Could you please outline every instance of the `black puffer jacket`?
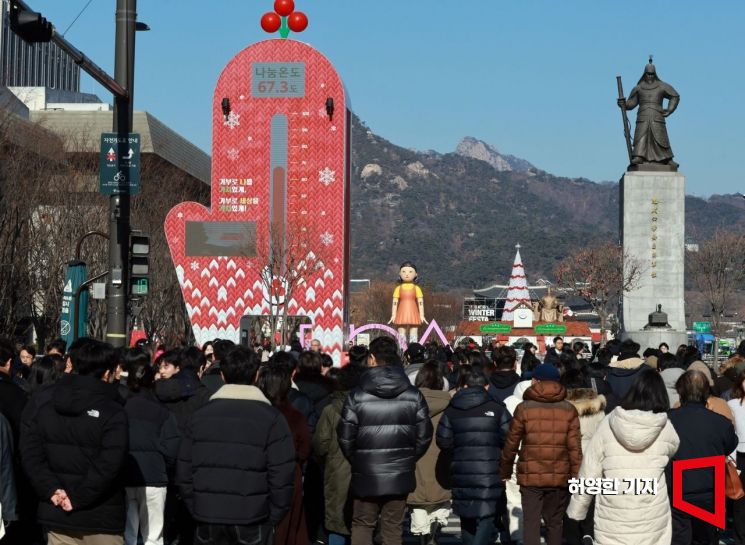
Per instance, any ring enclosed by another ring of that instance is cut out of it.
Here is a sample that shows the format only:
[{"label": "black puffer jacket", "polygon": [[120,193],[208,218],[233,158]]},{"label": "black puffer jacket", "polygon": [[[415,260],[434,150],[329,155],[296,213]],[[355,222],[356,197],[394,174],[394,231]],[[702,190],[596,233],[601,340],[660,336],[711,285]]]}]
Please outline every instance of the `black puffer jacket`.
[{"label": "black puffer jacket", "polygon": [[167,408],[175,414],[180,430],[184,430],[188,420],[195,411],[205,405],[209,400],[211,392],[199,379],[195,372],[189,369],[182,369],[179,373],[168,379],[155,381],[155,394],[157,398]]},{"label": "black puffer jacket", "polygon": [[345,402],[337,431],[340,448],[352,467],[351,489],[353,497],[362,498],[409,494],[416,489],[415,463],[427,450],[431,441],[433,432],[426,402],[421,392],[412,386],[401,366],[391,365],[371,368],[362,376],[359,387],[353,390]]},{"label": "black puffer jacket", "polygon": [[[20,441],[23,466],[40,500],[37,521],[51,529],[76,531],[86,533],[120,534],[124,531],[125,512],[123,468],[128,446],[128,426],[126,413],[120,402],[116,387],[90,376],[66,375],[54,386],[52,400],[39,408],[36,417],[24,431]],[[74,509],[70,513],[52,505],[50,499],[56,489],[65,489]]]},{"label": "black puffer jacket", "polygon": [[511,418],[505,406],[491,398],[484,388],[465,388],[456,394],[440,420],[437,431],[437,445],[444,450],[452,450],[451,479],[454,512],[464,518],[478,518],[492,515],[496,512],[498,499],[504,494],[504,485],[500,477],[499,468],[502,448],[509,429]]},{"label": "black puffer jacket", "polygon": [[251,525],[267,520],[276,526],[289,509],[293,497],[296,456],[291,432],[283,415],[268,402],[259,389],[252,386],[226,384],[214,395],[210,402],[192,415],[181,443],[177,465],[176,481],[185,502],[194,519],[202,523],[233,525]]},{"label": "black puffer jacket", "polygon": [[129,423],[129,453],[125,467],[125,486],[142,486],[163,487],[169,483],[168,469],[175,466],[181,436],[175,415],[158,402],[150,390],[130,394],[125,405]]}]

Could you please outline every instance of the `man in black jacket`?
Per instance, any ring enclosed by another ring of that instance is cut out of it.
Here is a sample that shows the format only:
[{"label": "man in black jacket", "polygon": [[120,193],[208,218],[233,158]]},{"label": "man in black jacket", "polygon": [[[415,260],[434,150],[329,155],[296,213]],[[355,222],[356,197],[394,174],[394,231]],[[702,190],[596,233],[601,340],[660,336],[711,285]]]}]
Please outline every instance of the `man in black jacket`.
[{"label": "man in black jacket", "polygon": [[514,348],[506,346],[492,352],[492,360],[496,368],[489,377],[489,386],[488,393],[493,399],[503,403],[508,397],[512,395],[518,382],[521,380],[515,369],[516,367],[517,354]]},{"label": "man in black jacket", "polygon": [[38,521],[49,528],[49,545],[121,545],[125,519],[125,507],[122,471],[128,447],[128,423],[116,386],[110,384],[118,361],[114,347],[104,342],[90,342],[73,354],[73,364],[78,374],[67,374],[56,385],[51,400],[39,408],[36,418],[22,433],[21,450],[23,466],[39,498]]},{"label": "man in black jacket", "polygon": [[491,398],[485,388],[488,380],[480,370],[474,369],[467,379],[466,386],[456,394],[440,420],[437,431],[437,444],[441,449],[454,452],[450,468],[454,512],[460,516],[464,543],[489,544],[494,542],[495,515],[504,497],[504,486],[499,473],[501,451],[510,426],[511,417],[504,404]]},{"label": "man in black jacket", "polygon": [[182,350],[170,350],[161,355],[157,360],[160,378],[155,382],[155,394],[159,401],[175,415],[180,429],[184,429],[188,420],[194,412],[208,402],[210,394],[208,388],[203,385],[199,378],[195,369],[184,365]]},{"label": "man in black jacket", "polygon": [[176,481],[186,505],[197,523],[194,544],[236,545],[247,543],[272,543],[270,533],[290,508],[294,487],[295,450],[289,426],[282,415],[255,386],[259,364],[256,354],[248,348],[236,346],[222,359],[220,371],[225,383],[212,397],[209,403],[194,413],[183,437],[177,464]]},{"label": "man in black jacket", "polygon": [[379,337],[370,344],[369,369],[361,378],[360,386],[352,391],[345,402],[337,431],[340,448],[352,467],[351,493],[354,500],[351,545],[371,545],[374,531],[379,518],[383,545],[400,545],[402,541],[402,525],[405,512],[407,495],[416,489],[415,463],[428,449],[433,432],[426,402],[421,392],[411,385],[400,362],[395,341],[387,337]]},{"label": "man in black jacket", "polygon": [[[666,480],[672,496],[672,462],[694,458],[728,455],[737,448],[738,440],[733,425],[729,419],[707,408],[707,400],[710,394],[710,381],[701,371],[691,370],[683,374],[676,383],[676,389],[680,397],[681,408],[669,410],[668,417],[680,439],[680,445],[666,472]],[[672,507],[672,528],[673,534],[672,545],[716,545],[719,541],[717,527]],[[686,470],[683,480],[683,500],[700,507],[709,512],[714,512],[714,474],[711,468]]]},{"label": "man in black jacket", "polygon": [[564,339],[560,336],[556,336],[553,340],[553,346],[547,349],[546,354],[543,361],[545,363],[550,363],[556,365],[559,361],[564,348]]}]

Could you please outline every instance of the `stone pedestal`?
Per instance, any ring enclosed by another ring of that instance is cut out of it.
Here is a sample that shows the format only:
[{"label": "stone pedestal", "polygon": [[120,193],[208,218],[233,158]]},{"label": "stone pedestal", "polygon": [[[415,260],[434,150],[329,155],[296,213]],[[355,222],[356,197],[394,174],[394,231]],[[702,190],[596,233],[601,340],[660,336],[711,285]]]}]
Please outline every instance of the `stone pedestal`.
[{"label": "stone pedestal", "polygon": [[631,332],[625,331],[622,334],[622,338],[631,338],[641,346],[642,353],[648,347],[657,348],[663,342],[667,343],[672,353],[675,353],[679,345],[688,345],[688,337],[685,331],[682,332],[670,330],[644,330]]},{"label": "stone pedestal", "polygon": [[[635,171],[626,173],[621,181],[621,232],[624,251],[628,255],[637,259],[642,267],[642,275],[636,289],[624,294],[621,315],[623,338],[631,337],[645,348],[667,341],[672,351],[680,344],[687,344],[684,301],[685,177],[679,172],[666,172]],[[648,324],[648,316],[658,305],[662,305],[662,309],[668,316],[669,329],[643,330]]]}]

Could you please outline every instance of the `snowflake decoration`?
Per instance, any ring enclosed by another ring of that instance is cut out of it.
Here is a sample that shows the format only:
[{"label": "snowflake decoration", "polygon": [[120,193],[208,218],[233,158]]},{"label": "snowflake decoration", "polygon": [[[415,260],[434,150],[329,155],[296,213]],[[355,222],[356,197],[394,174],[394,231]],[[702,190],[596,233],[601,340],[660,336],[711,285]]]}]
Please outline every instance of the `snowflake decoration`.
[{"label": "snowflake decoration", "polygon": [[191,269],[191,270],[195,271],[199,269],[199,263],[195,261],[192,261],[190,265]]},{"label": "snowflake decoration", "polygon": [[236,148],[232,148],[227,151],[227,156],[231,161],[235,161],[239,158],[240,154],[239,150],[235,149]]},{"label": "snowflake decoration", "polygon": [[319,181],[324,185],[328,186],[335,181],[335,172],[328,167],[324,168],[326,169],[319,171]]},{"label": "snowflake decoration", "polygon": [[336,132],[337,129],[335,125],[332,125],[330,129],[332,132]]},{"label": "snowflake decoration", "polygon": [[322,244],[326,246],[333,244],[334,240],[334,235],[330,233],[327,231],[320,236]]},{"label": "snowflake decoration", "polygon": [[240,114],[234,113],[236,112],[231,111],[228,115],[224,122],[224,126],[228,126],[231,130],[240,125]]},{"label": "snowflake decoration", "polygon": [[181,212],[180,212],[178,213],[177,214],[177,218],[182,219],[184,216],[185,215]]}]

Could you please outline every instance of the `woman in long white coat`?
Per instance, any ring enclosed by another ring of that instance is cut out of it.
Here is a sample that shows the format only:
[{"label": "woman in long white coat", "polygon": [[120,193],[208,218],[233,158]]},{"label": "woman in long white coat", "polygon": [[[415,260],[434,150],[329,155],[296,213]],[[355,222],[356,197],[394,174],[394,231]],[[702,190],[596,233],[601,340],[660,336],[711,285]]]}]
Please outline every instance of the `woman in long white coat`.
[{"label": "woman in long white coat", "polygon": [[[651,370],[639,374],[619,406],[600,424],[584,453],[578,483],[569,488],[574,492],[566,515],[573,519],[584,520],[593,495],[597,495],[594,519],[594,536],[596,545],[668,545],[672,538],[671,514],[664,471],[679,445],[679,438],[667,416],[669,401],[664,383],[658,373]],[[603,479],[597,484],[601,493],[587,479]]]}]

